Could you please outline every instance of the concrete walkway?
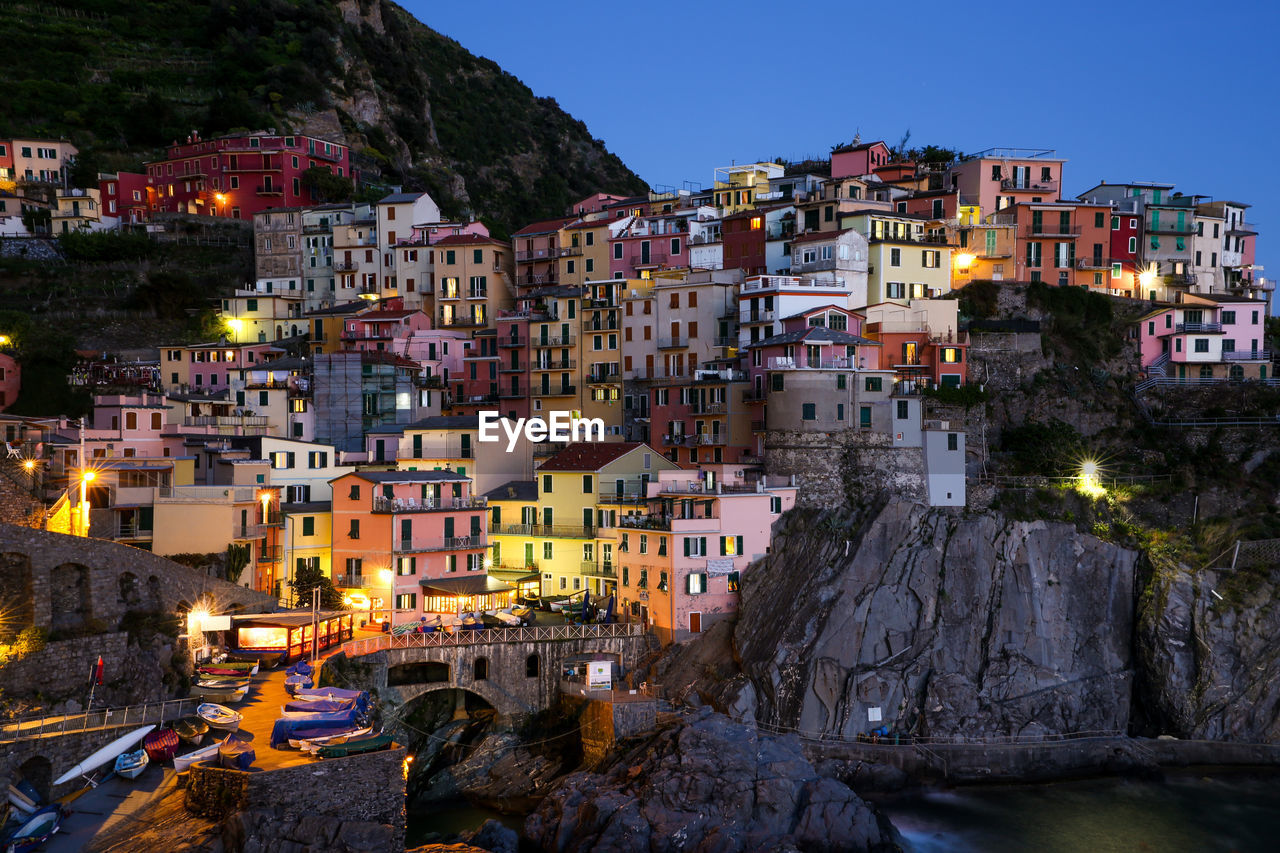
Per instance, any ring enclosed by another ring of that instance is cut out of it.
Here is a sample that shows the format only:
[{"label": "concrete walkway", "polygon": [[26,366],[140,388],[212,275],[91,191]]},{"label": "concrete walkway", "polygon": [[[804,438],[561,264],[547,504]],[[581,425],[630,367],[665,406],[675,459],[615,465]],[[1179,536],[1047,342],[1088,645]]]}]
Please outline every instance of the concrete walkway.
[{"label": "concrete walkway", "polygon": [[[284,686],[286,672],[284,666],[273,671],[261,672],[252,679],[249,692],[244,700],[237,705],[227,706],[243,715],[238,732],[253,743],[256,756],[254,767],[269,770],[298,765],[315,761],[308,753],[290,748],[275,750],[270,747],[270,735],[275,723],[282,715],[282,706],[291,699]],[[224,733],[216,733],[219,738],[224,737]]]},{"label": "concrete walkway", "polygon": [[123,823],[136,820],[136,816],[172,792],[176,788],[177,775],[172,767],[150,766],[134,781],[115,776],[79,797],[67,806],[70,813],[55,836],[43,848],[48,853],[76,853],[90,848],[94,837]]}]

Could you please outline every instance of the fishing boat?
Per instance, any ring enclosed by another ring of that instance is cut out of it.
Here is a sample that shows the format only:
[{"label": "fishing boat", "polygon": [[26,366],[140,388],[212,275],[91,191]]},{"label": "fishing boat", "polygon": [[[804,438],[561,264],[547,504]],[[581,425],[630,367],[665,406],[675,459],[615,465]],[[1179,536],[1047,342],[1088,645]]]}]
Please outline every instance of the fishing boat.
[{"label": "fishing boat", "polygon": [[54,804],[40,809],[28,816],[23,817],[21,823],[4,842],[5,853],[26,853],[37,849],[51,838],[59,829],[63,816],[62,805]]},{"label": "fishing boat", "polygon": [[60,785],[80,775],[86,775],[104,764],[114,760],[119,756],[141,740],[157,726],[153,724],[144,726],[118,738],[93,753],[53,781],[54,786]]},{"label": "fishing boat", "polygon": [[333,733],[320,736],[305,738],[290,738],[289,742],[292,747],[313,753],[317,751],[321,746],[330,745],[344,742],[348,739],[361,737],[371,734],[372,727],[362,727],[339,733]]},{"label": "fishing boat", "polygon": [[567,597],[562,599],[548,600],[545,602],[552,612],[562,612],[565,608],[571,604],[571,600]]},{"label": "fishing boat", "polygon": [[247,687],[251,682],[250,678],[237,676],[233,677],[222,677],[206,676],[195,681],[194,686],[198,688],[219,689],[237,689],[243,687]]},{"label": "fishing boat", "polygon": [[388,749],[393,743],[392,736],[385,734],[380,734],[359,738],[355,738],[348,740],[343,743],[320,747],[315,754],[322,759],[329,758],[344,757]]},{"label": "fishing boat", "polygon": [[218,755],[221,742],[216,742],[209,745],[185,754],[174,756],[173,765],[177,772],[182,772],[186,770],[193,764],[212,759]]},{"label": "fishing boat", "polygon": [[517,601],[519,604],[527,607],[536,608],[541,604],[541,596],[537,593],[529,593],[527,594],[518,596]]},{"label": "fishing boat", "polygon": [[123,753],[116,758],[114,769],[117,775],[127,779],[135,779],[143,772],[150,762],[146,749],[140,749],[134,752]]},{"label": "fishing boat", "polygon": [[218,761],[221,768],[245,771],[252,765],[256,757],[252,744],[249,740],[238,734],[232,733],[218,747]]},{"label": "fishing boat", "polygon": [[367,712],[370,702],[369,691],[355,690],[333,687],[323,687],[321,688],[300,688],[294,698],[294,703],[303,701],[350,700],[354,701],[356,709],[361,713]]},{"label": "fishing boat", "polygon": [[281,708],[282,715],[287,716],[296,714],[332,713],[356,710],[356,702],[352,699],[333,698],[335,699],[294,699],[287,702]]},{"label": "fishing boat", "polygon": [[298,675],[311,676],[314,672],[313,666],[305,660],[300,660],[289,667],[286,672],[287,675]]},{"label": "fishing boat", "polygon": [[530,606],[515,606],[510,609],[511,614],[521,620],[521,625],[528,625],[536,622],[536,610]]},{"label": "fishing boat", "polygon": [[226,657],[227,662],[240,662],[257,663],[260,669],[272,669],[278,665],[284,656],[283,652],[272,653],[254,652],[253,654],[229,652]]},{"label": "fishing boat", "polygon": [[37,801],[29,796],[18,788],[11,784],[8,787],[8,793],[7,800],[15,809],[24,814],[30,814],[37,810],[39,806]]},{"label": "fishing boat", "polygon": [[226,661],[218,664],[209,664],[199,667],[198,672],[203,675],[217,675],[245,677],[255,675],[259,672],[259,664],[256,660],[252,662],[238,661]]},{"label": "fishing boat", "polygon": [[172,759],[176,753],[180,740],[173,728],[166,728],[147,735],[143,741],[143,748],[151,761],[158,763]]},{"label": "fishing boat", "polygon": [[196,688],[192,690],[191,697],[204,702],[215,702],[221,704],[236,704],[243,700],[247,694],[248,686],[233,689],[209,688]]},{"label": "fishing boat", "polygon": [[269,742],[272,749],[284,749],[290,740],[320,737],[347,732],[364,724],[363,715],[353,707],[342,711],[307,713],[289,713],[276,720],[273,726]]},{"label": "fishing boat", "polygon": [[236,731],[242,719],[242,715],[224,706],[213,703],[205,703],[197,706],[197,715],[212,728],[229,731]]},{"label": "fishing boat", "polygon": [[200,745],[209,730],[208,724],[197,716],[189,716],[173,722],[173,728],[181,740],[194,746]]},{"label": "fishing boat", "polygon": [[483,620],[472,613],[461,614],[462,626],[463,630],[477,630],[483,628]]},{"label": "fishing boat", "polygon": [[308,688],[312,688],[314,684],[311,675],[294,674],[285,677],[284,685],[287,693],[292,696],[300,689]]},{"label": "fishing boat", "polygon": [[519,627],[522,623],[522,619],[512,612],[513,608],[506,608],[493,611],[492,616],[507,626],[512,627]]}]

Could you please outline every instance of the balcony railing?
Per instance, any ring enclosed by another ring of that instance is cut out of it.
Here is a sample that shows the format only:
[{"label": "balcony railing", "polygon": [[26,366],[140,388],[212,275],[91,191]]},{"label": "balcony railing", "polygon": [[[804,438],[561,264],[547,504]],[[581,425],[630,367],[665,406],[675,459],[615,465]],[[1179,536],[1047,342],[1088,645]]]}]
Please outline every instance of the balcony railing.
[{"label": "balcony railing", "polygon": [[1109,269],[1111,266],[1111,259],[1102,257],[1085,257],[1076,259],[1076,268],[1082,270],[1098,270]]},{"label": "balcony railing", "polygon": [[716,338],[714,342],[714,348],[724,348],[737,347],[739,343],[739,339],[735,336],[722,336]]},{"label": "balcony railing", "polygon": [[577,394],[577,390],[576,385],[563,385],[557,386],[546,386],[535,388],[532,392],[532,396],[568,396]]},{"label": "balcony railing", "polygon": [[529,364],[526,362],[519,362],[514,365],[506,362],[502,362],[498,369],[500,373],[523,373],[529,370]]},{"label": "balcony railing", "polygon": [[727,444],[727,433],[709,432],[711,433],[700,433],[696,435],[696,441],[697,445],[702,446],[723,445]]},{"label": "balcony railing", "polygon": [[282,549],[279,545],[260,548],[258,552],[258,563],[275,563],[280,562],[282,555]]},{"label": "balcony railing", "polygon": [[669,531],[673,529],[673,522],[706,520],[719,518],[718,512],[714,510],[708,515],[705,511],[686,515],[677,514],[673,515],[624,516],[619,518],[618,527],[632,529]]},{"label": "balcony railing", "polygon": [[278,187],[273,185],[259,185],[256,190],[256,194],[262,196],[283,196],[284,190],[282,186]]},{"label": "balcony railing", "polygon": [[490,534],[556,538],[595,538],[598,528],[594,526],[568,525],[514,524],[499,524],[491,528]]},{"label": "balcony railing", "polygon": [[1194,223],[1185,223],[1181,225],[1174,223],[1146,227],[1147,233],[1154,234],[1188,236],[1194,233],[1195,229]]},{"label": "balcony railing", "polygon": [[775,321],[776,317],[776,312],[771,310],[766,311],[752,311],[743,322],[758,323],[771,323]]},{"label": "balcony railing", "polygon": [[333,266],[333,270],[337,273],[350,272],[354,272],[359,269],[359,265],[356,261],[334,261]]},{"label": "balcony railing", "polygon": [[233,533],[232,538],[238,540],[249,540],[253,539],[264,538],[266,534],[266,529],[264,526],[256,525],[237,525],[233,527]]},{"label": "balcony railing", "polygon": [[616,578],[617,574],[614,564],[610,563],[597,563],[593,561],[582,561],[580,565],[580,574],[587,576],[609,578]]},{"label": "balcony railing", "polygon": [[[429,498],[421,500],[412,497],[402,498],[379,496],[374,495],[372,512],[376,513],[403,513],[477,509],[487,508],[487,498],[483,496],[475,496],[464,498],[447,497],[438,502]],[[424,451],[424,455],[414,458],[433,458]]]},{"label": "balcony railing", "polygon": [[574,346],[576,342],[576,336],[571,334],[566,336],[562,335],[556,336],[536,337],[531,340],[532,346],[537,347],[567,347]]},{"label": "balcony railing", "polygon": [[666,337],[659,340],[658,349],[668,349],[683,348],[689,346],[689,339],[685,337]]},{"label": "balcony railing", "polygon": [[1222,323],[1204,323],[1181,323],[1175,325],[1175,333],[1214,333],[1222,331]]},{"label": "balcony railing", "polygon": [[695,404],[690,411],[694,415],[722,415],[726,413],[727,409],[726,403],[722,402],[715,402],[703,404]]},{"label": "balcony railing", "polygon": [[143,527],[137,524],[126,523],[122,523],[117,526],[113,539],[149,539],[153,537],[153,533],[152,529]]},{"label": "balcony railing", "polygon": [[1058,192],[1059,182],[1055,180],[1039,180],[1008,178],[1001,180],[1001,190],[1048,192],[1053,193]]},{"label": "balcony railing", "polygon": [[378,583],[378,579],[374,576],[368,576],[360,574],[333,574],[332,580],[335,587],[342,588],[366,588],[374,586]]},{"label": "balcony railing", "polygon": [[499,347],[524,347],[528,342],[528,337],[518,336],[504,335],[497,338],[497,343]]},{"label": "balcony railing", "polygon": [[1064,226],[1058,223],[1044,222],[1040,226],[1028,225],[1023,230],[1023,238],[1073,237],[1081,235],[1081,227],[1077,225],[1068,225]]},{"label": "balcony railing", "polygon": [[800,370],[845,370],[857,368],[857,360],[853,358],[838,358],[834,359],[799,362],[793,357],[770,357],[768,361],[768,368],[773,369]]},{"label": "balcony railing", "polygon": [[1273,354],[1271,350],[1250,350],[1246,351],[1224,351],[1222,355],[1224,361],[1264,361],[1268,362],[1272,361]]},{"label": "balcony railing", "polygon": [[588,381],[596,383],[610,383],[619,381],[620,373],[618,366],[615,363],[606,368],[595,367],[589,372]]},{"label": "balcony railing", "polygon": [[529,386],[521,384],[514,386],[501,386],[500,384],[498,395],[500,399],[512,399],[529,397]]},{"label": "balcony railing", "polygon": [[682,446],[685,442],[687,436],[683,434],[664,434],[662,437],[662,443],[666,446]]},{"label": "balcony railing", "polygon": [[527,274],[516,276],[516,283],[521,286],[531,287],[555,285],[559,282],[558,273],[551,271],[546,273],[536,274]]},{"label": "balcony railing", "polygon": [[562,359],[553,361],[535,361],[531,363],[531,371],[539,371],[572,370],[576,369],[576,361],[572,359]]}]

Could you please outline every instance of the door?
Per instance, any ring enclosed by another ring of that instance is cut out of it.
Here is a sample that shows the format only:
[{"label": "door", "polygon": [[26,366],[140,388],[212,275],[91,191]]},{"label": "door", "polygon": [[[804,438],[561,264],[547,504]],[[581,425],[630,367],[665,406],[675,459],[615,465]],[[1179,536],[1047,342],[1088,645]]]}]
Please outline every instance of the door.
[{"label": "door", "polygon": [[641,264],[650,264],[650,241],[641,241]]},{"label": "door", "polygon": [[400,539],[402,548],[408,548],[412,540],[412,519],[401,519],[400,530]]},{"label": "door", "polygon": [[524,544],[524,566],[527,568],[533,567],[535,563],[534,556],[534,543],[529,542]]},{"label": "door", "polygon": [[701,616],[700,612],[689,612],[689,627],[690,633],[696,634],[701,633]]}]

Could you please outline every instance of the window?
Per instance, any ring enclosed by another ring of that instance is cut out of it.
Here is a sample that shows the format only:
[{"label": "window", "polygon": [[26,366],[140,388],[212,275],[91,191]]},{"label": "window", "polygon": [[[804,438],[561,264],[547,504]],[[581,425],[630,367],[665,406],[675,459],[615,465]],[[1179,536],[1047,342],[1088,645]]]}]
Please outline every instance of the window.
[{"label": "window", "polygon": [[670,244],[670,255],[676,255],[680,254],[681,248],[681,242],[679,238],[672,238]]},{"label": "window", "polygon": [[352,484],[349,491],[348,499],[355,501],[360,499],[360,486],[356,484]]},{"label": "window", "polygon": [[942,351],[942,359],[943,363],[959,363],[961,359],[961,351],[959,348],[949,347],[944,347]]},{"label": "window", "polygon": [[922,250],[922,265],[926,268],[938,268],[940,263],[940,251],[936,250]]},{"label": "window", "polygon": [[837,377],[837,390],[845,390],[847,387],[847,375],[843,374],[839,374]]},{"label": "window", "polygon": [[350,526],[348,534],[348,538],[353,539],[360,539],[360,519],[350,519]]},{"label": "window", "polygon": [[958,451],[958,434],[954,433],[948,433],[947,438],[947,449],[950,451]]},{"label": "window", "polygon": [[743,536],[720,536],[720,556],[741,556],[744,552]]},{"label": "window", "polygon": [[1236,312],[1233,310],[1223,310],[1221,317],[1221,324],[1236,324]]},{"label": "window", "polygon": [[1209,339],[1197,338],[1194,341],[1194,351],[1197,353],[1205,353],[1209,352]]},{"label": "window", "polygon": [[553,480],[552,475],[544,474],[542,478],[542,490],[544,494],[548,494],[552,493],[552,484]]},{"label": "window", "polygon": [[782,373],[775,372],[770,374],[771,391],[780,392],[784,390],[784,377]]},{"label": "window", "polygon": [[890,248],[890,266],[897,267],[901,266],[901,250],[898,248]]},{"label": "window", "polygon": [[883,377],[865,377],[865,390],[868,392],[873,392],[878,393],[882,391],[882,387]]},{"label": "window", "polygon": [[905,283],[899,282],[886,282],[886,298],[893,299],[898,299],[905,298]]},{"label": "window", "polygon": [[690,573],[687,577],[687,592],[691,595],[701,594],[707,591],[706,581],[707,577],[706,573]]},{"label": "window", "polygon": [[549,541],[543,541],[543,560],[552,560],[554,552],[553,542]]},{"label": "window", "polygon": [[909,413],[909,408],[908,401],[902,400],[898,400],[896,408],[896,416],[898,420],[904,420],[908,419]]},{"label": "window", "polygon": [[304,516],[302,519],[302,536],[315,536],[315,518],[311,516]]},{"label": "window", "polygon": [[811,421],[816,419],[816,404],[812,403],[802,403],[802,420]]}]

